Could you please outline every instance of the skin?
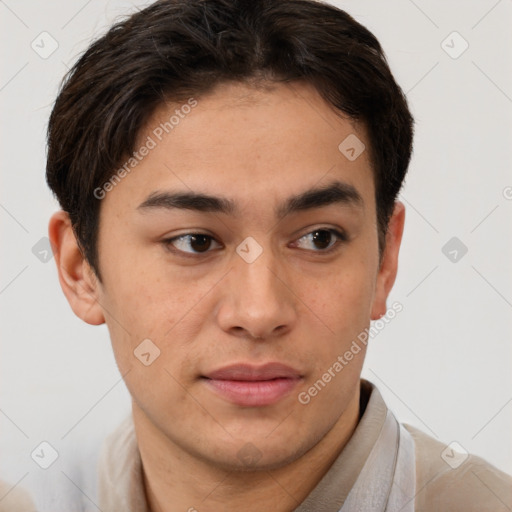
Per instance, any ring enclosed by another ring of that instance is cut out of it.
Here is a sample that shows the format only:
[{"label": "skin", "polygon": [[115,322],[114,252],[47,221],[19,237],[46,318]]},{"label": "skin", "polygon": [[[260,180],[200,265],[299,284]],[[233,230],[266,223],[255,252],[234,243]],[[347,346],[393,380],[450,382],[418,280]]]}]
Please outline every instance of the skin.
[{"label": "skin", "polygon": [[[344,354],[358,334],[386,312],[386,300],[395,280],[405,214],[404,204],[397,202],[389,226],[384,254],[379,262],[374,182],[368,150],[350,162],[337,147],[351,133],[370,146],[364,127],[337,115],[310,85],[296,83],[257,88],[239,84],[224,84],[199,99],[196,107],[102,200],[98,242],[101,283],[80,254],[66,212],[54,213],[49,228],[62,288],[75,314],[89,324],[107,323],[117,363],[133,399],[133,417],[144,469],[146,492],[153,512],[196,509],[201,511],[262,510],[287,511],[295,509],[324,475],[353,433],[359,418],[359,380],[365,353],[364,347],[306,406],[298,401],[298,393],[306,391]],[[294,390],[275,404],[249,408],[233,404],[209,389],[201,375],[232,363],[264,364],[275,360],[298,369],[302,377]],[[203,212],[173,208],[138,208],[151,194],[166,191],[191,191],[228,198],[236,204],[236,213]],[[353,186],[362,198],[361,204],[335,203],[276,217],[275,210],[290,197],[314,188],[330,186],[336,180]],[[134,349],[147,337],[160,349],[160,356],[146,367],[134,355]],[[349,238],[342,243],[333,235],[329,254],[310,234],[319,228],[343,230]],[[198,252],[189,237],[173,244],[163,241],[187,233],[204,233],[215,239],[207,252]],[[248,236],[255,238],[264,252],[249,264],[234,250]],[[177,108],[175,104],[161,106],[140,134],[139,144]],[[254,463],[248,466],[238,453],[250,442]]]}]

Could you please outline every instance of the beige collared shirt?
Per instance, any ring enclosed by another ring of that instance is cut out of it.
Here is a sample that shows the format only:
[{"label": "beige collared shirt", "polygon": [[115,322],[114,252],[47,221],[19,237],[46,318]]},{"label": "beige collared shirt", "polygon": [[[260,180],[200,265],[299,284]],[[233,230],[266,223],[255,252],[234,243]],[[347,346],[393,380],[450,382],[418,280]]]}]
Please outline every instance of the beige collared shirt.
[{"label": "beige collared shirt", "polygon": [[[503,512],[512,511],[512,477],[498,470],[482,459],[471,455],[454,470],[449,463],[452,455],[445,445],[411,426],[403,425],[414,439],[416,460],[416,487],[415,508],[417,512],[443,511],[480,512],[486,511]],[[377,388],[367,380],[361,380],[361,402],[364,413],[354,433],[332,466],[295,512],[338,512],[356,481],[369,454],[376,442],[387,414],[387,407]],[[106,440],[99,463],[99,507],[104,512],[150,512],[145,496],[142,475],[142,466],[132,419],[128,417]]]}]

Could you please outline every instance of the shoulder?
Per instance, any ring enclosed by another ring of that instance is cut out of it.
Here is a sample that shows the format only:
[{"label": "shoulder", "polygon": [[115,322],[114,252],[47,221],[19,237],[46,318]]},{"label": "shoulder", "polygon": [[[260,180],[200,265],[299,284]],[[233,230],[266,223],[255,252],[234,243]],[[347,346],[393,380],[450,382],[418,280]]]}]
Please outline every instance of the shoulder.
[{"label": "shoulder", "polygon": [[0,512],[35,512],[36,510],[35,506],[27,492],[23,490],[20,486],[2,481],[0,481]]},{"label": "shoulder", "polygon": [[460,452],[417,429],[409,425],[403,425],[415,440],[416,468],[416,511],[448,510],[452,512],[491,511],[495,512],[508,511],[512,510],[512,477],[499,470],[480,457]]}]

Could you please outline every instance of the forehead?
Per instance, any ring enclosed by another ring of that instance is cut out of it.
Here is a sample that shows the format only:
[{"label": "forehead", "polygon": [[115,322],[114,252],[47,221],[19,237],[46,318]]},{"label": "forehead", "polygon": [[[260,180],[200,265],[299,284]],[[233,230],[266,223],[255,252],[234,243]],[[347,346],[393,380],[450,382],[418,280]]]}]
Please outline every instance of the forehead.
[{"label": "forehead", "polygon": [[301,83],[268,85],[258,88],[238,83],[221,84],[207,95],[178,102],[167,102],[160,105],[140,132],[135,148],[136,152],[146,146],[151,148],[130,172],[129,177],[117,186],[114,196],[133,196],[132,208],[150,194],[168,188],[212,193],[217,195],[237,197],[248,203],[271,201],[335,180],[340,180],[353,185],[369,204],[373,196],[373,175],[367,149],[369,144],[364,126],[341,116],[323,100],[313,87]]}]

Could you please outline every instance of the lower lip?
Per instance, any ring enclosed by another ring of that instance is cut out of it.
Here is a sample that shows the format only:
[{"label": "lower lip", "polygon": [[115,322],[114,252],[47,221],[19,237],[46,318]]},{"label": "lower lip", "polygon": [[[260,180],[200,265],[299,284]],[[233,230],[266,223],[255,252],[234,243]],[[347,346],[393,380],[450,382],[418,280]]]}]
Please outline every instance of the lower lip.
[{"label": "lower lip", "polygon": [[233,403],[240,406],[263,406],[276,403],[290,393],[300,380],[300,378],[277,378],[277,379],[261,381],[240,381],[228,380],[204,379],[207,385],[224,398]]}]

